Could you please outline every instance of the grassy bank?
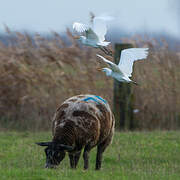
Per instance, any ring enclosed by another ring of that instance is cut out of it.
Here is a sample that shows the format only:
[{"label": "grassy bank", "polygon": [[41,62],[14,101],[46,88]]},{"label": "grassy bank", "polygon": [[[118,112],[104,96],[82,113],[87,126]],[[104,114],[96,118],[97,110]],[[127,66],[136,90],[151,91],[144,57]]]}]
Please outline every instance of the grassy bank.
[{"label": "grassy bank", "polygon": [[136,179],[174,179],[179,179],[180,175],[180,132],[172,131],[168,132],[121,132],[123,133],[116,132],[112,145],[107,150],[104,154],[104,159],[101,171],[94,171],[95,163],[95,157],[96,153],[95,148],[90,154],[90,168],[87,172],[83,170],[83,161],[81,157],[77,170],[71,170],[69,166],[68,156],[56,170],[44,169],[45,159],[43,148],[36,145],[34,143],[40,141],[51,140],[51,133],[41,132],[43,133],[17,132],[0,132],[0,180],[51,180],[60,179],[85,180],[93,180],[91,179],[103,180]]}]

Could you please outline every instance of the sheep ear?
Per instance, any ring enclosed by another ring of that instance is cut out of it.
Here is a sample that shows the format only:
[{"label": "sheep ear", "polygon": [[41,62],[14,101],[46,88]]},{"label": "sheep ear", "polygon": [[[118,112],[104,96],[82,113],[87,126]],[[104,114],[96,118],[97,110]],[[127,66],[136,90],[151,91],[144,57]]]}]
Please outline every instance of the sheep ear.
[{"label": "sheep ear", "polygon": [[42,146],[52,146],[52,142],[40,142],[36,143],[37,145]]},{"label": "sheep ear", "polygon": [[65,144],[59,144],[58,146],[57,144],[57,149],[60,150],[65,150],[70,151],[74,149],[73,146],[63,145]]}]

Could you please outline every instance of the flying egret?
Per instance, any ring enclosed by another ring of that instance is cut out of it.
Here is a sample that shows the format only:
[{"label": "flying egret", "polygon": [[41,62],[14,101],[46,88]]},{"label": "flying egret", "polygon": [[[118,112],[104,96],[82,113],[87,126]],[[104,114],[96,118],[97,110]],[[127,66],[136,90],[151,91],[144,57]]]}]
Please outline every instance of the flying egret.
[{"label": "flying egret", "polygon": [[112,53],[105,47],[107,46],[111,43],[106,41],[105,40],[105,36],[107,32],[106,20],[111,20],[111,17],[94,17],[93,19],[92,26],[84,24],[77,22],[73,23],[73,29],[80,33],[84,33],[84,35],[74,37],[75,39],[79,39],[80,42],[85,45],[97,48],[100,48],[104,53],[108,55],[112,55]]},{"label": "flying egret", "polygon": [[103,70],[105,72],[107,76],[110,76],[121,82],[125,82],[128,83],[133,82],[131,83],[138,84],[134,81],[128,78],[132,76],[133,66],[134,61],[144,59],[148,56],[148,48],[128,48],[130,49],[126,49],[122,50],[120,60],[118,65],[117,65],[103,57],[103,56],[97,54],[97,56],[101,58],[104,62],[108,64],[110,68],[102,68],[102,72]]}]

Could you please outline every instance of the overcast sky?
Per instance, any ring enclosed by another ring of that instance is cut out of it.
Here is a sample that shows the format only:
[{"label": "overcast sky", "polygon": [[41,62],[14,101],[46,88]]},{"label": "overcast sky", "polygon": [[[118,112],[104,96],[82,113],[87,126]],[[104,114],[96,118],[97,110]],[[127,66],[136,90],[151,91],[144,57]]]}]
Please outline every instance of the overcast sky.
[{"label": "overcast sky", "polygon": [[160,31],[167,32],[179,38],[180,31],[178,15],[178,8],[176,5],[176,0],[0,0],[0,32],[4,31],[3,23],[7,25],[13,30],[28,30],[38,32],[49,32],[50,30],[54,30],[60,32],[64,31],[67,27],[71,27],[71,25],[74,21],[78,21],[86,23],[89,19],[89,12],[91,11],[95,13],[96,15],[107,14],[111,15],[115,17],[113,24],[126,30],[130,32],[136,32],[140,31],[149,32],[156,32]]}]

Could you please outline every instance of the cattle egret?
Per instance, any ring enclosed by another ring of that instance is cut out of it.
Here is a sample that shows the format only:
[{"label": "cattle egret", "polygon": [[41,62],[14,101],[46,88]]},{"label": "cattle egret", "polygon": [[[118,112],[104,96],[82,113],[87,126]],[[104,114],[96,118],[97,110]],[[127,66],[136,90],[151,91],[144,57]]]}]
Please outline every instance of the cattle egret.
[{"label": "cattle egret", "polygon": [[148,48],[128,48],[130,49],[126,49],[122,50],[120,60],[118,65],[117,65],[103,57],[103,56],[97,54],[97,56],[101,58],[104,62],[108,64],[110,68],[102,68],[102,71],[106,73],[107,76],[110,76],[121,82],[125,82],[128,83],[133,82],[131,83],[138,84],[134,81],[128,78],[132,76],[133,66],[134,61],[144,59],[148,56]]},{"label": "cattle egret", "polygon": [[74,38],[79,39],[80,42],[85,45],[97,48],[99,48],[105,53],[108,55],[112,55],[111,52],[105,47],[107,46],[111,43],[106,41],[105,40],[105,36],[107,32],[106,21],[112,19],[109,17],[94,17],[93,19],[92,26],[84,24],[77,22],[73,23],[73,29],[80,33],[83,33],[83,35],[74,37]]}]

